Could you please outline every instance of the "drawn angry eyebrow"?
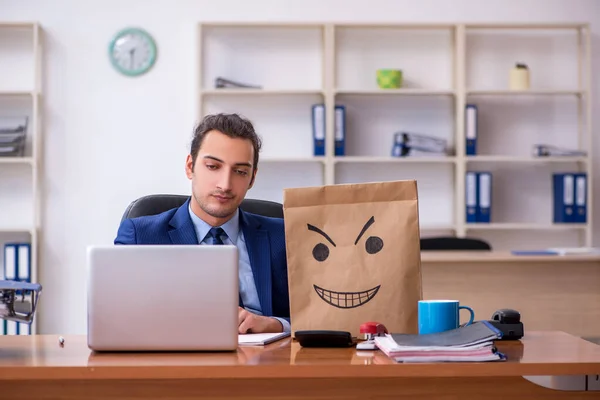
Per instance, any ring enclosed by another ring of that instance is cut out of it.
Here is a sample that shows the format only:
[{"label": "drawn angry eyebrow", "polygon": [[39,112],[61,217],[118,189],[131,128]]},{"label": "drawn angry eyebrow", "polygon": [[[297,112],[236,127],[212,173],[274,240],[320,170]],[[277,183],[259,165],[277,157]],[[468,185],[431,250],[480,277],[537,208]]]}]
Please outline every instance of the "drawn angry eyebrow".
[{"label": "drawn angry eyebrow", "polygon": [[374,222],[374,217],[372,216],[363,227],[356,240],[354,244],[356,245],[357,244],[359,240],[365,232]]},{"label": "drawn angry eyebrow", "polygon": [[332,240],[327,234],[318,228],[310,224],[307,224],[308,230],[316,232],[320,234],[326,238],[334,247],[336,247],[335,243]]}]

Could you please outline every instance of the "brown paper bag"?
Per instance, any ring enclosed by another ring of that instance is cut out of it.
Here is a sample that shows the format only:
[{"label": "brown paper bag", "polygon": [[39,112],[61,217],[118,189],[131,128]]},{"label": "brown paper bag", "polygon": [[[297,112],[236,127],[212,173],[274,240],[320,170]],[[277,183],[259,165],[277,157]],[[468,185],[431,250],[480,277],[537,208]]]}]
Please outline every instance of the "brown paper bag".
[{"label": "brown paper bag", "polygon": [[283,201],[290,298],[292,334],[299,330],[340,330],[350,332],[353,336],[360,337],[360,325],[365,322],[374,321],[382,323],[393,333],[418,333],[418,301],[422,299],[417,181],[384,182],[285,189]]}]

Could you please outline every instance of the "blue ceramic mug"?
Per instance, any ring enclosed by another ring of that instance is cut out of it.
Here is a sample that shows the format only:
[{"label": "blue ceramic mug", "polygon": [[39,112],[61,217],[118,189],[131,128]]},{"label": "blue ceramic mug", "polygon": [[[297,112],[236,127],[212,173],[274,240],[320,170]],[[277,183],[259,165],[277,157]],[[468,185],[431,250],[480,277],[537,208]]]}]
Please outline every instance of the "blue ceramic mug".
[{"label": "blue ceramic mug", "polygon": [[419,334],[423,334],[441,332],[458,328],[460,324],[460,320],[459,313],[460,309],[467,309],[470,313],[470,319],[466,325],[472,324],[474,320],[474,313],[473,309],[467,306],[460,306],[458,300],[421,300],[418,304],[418,318]]}]

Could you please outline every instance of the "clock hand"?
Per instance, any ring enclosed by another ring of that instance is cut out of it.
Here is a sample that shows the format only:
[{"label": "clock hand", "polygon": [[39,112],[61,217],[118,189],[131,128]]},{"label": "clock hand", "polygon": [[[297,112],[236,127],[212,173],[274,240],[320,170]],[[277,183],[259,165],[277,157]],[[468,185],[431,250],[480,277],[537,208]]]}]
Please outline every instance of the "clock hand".
[{"label": "clock hand", "polygon": [[135,50],[135,48],[133,48],[129,50],[130,56],[130,65],[132,69],[133,67],[133,62]]}]

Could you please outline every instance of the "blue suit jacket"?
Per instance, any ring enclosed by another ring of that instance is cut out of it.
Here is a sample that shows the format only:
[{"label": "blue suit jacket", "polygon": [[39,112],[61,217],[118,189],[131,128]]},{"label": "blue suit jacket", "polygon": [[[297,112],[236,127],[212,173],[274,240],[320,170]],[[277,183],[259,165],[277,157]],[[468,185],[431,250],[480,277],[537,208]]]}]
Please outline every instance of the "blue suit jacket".
[{"label": "blue suit jacket", "polygon": [[[245,238],[247,249],[263,315],[284,318],[289,321],[290,314],[284,224],[283,219],[266,217],[246,212],[240,210],[240,228],[243,232]],[[172,209],[157,215],[140,217],[122,220],[114,244],[182,245],[199,243],[188,209],[189,199],[181,207]]]}]

